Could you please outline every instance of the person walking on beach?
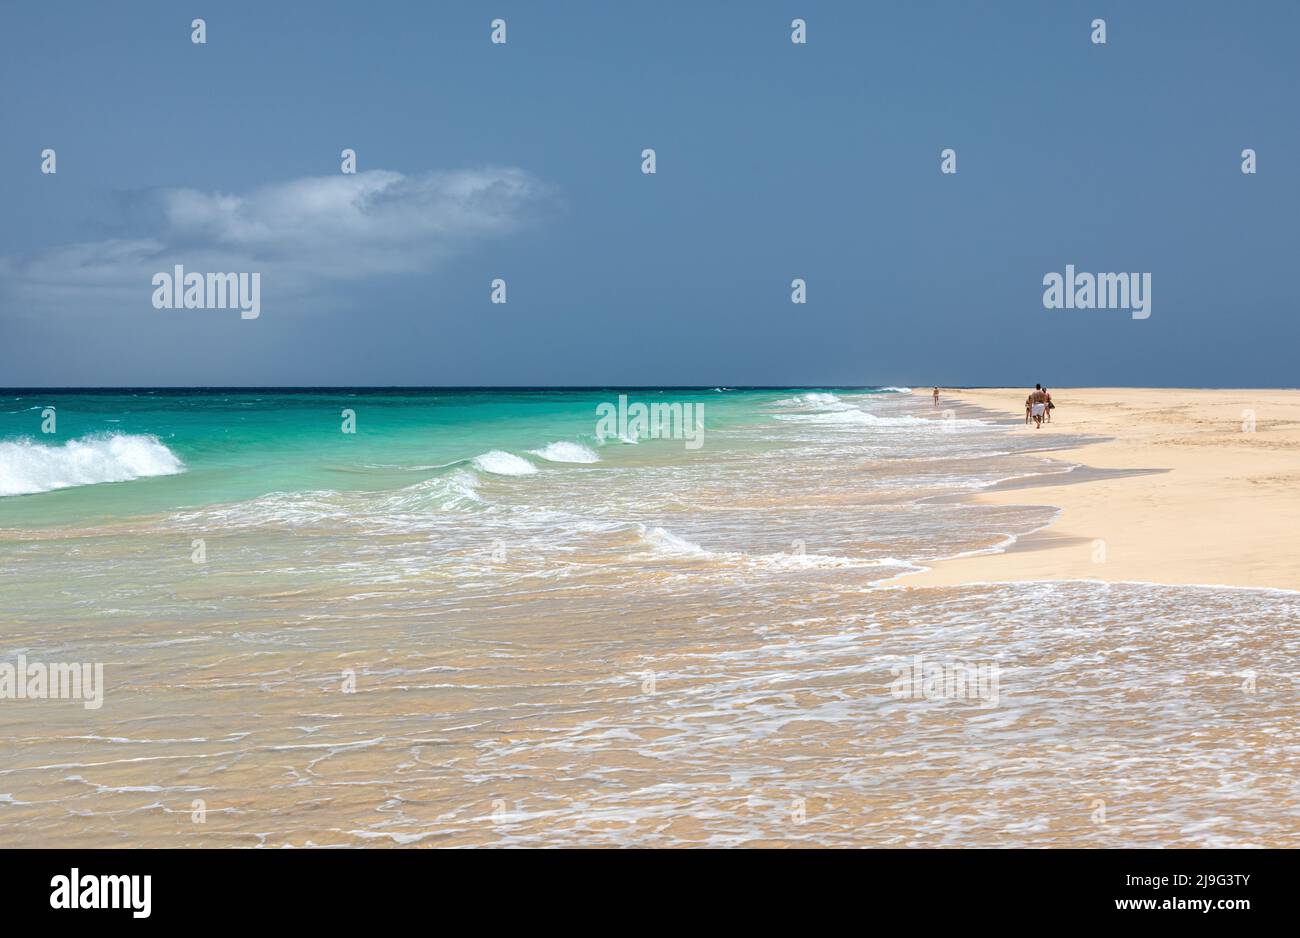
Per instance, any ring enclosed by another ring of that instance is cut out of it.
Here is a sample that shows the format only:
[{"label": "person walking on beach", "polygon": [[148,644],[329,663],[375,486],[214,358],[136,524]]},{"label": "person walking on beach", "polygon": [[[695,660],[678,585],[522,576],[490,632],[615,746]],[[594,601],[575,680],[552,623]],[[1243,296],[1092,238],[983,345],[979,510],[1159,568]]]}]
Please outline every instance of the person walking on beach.
[{"label": "person walking on beach", "polygon": [[1050,423],[1051,421],[1052,411],[1055,406],[1052,401],[1051,396],[1047,388],[1043,387],[1043,391],[1046,405],[1044,413],[1045,422]]},{"label": "person walking on beach", "polygon": [[938,408],[939,404],[939,396],[940,394],[939,389],[936,385],[933,389],[933,406]]},{"label": "person walking on beach", "polygon": [[1041,428],[1044,416],[1046,412],[1046,393],[1040,384],[1035,384],[1035,390],[1029,394],[1029,399],[1031,406],[1031,415],[1034,421],[1035,429]]}]

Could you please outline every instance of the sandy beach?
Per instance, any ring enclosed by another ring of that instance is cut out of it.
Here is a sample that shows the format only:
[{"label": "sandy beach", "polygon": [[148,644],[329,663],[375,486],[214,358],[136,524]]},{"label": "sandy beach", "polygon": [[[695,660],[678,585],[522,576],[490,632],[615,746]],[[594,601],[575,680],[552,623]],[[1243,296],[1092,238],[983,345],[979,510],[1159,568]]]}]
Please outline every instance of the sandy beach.
[{"label": "sandy beach", "polygon": [[[0,497],[0,590],[7,607],[0,653],[0,736],[16,743],[0,768],[0,844],[16,847],[731,846],[1029,847],[1296,846],[1295,592],[1191,586],[1185,583],[1293,585],[1294,393],[1062,391],[1051,428],[1025,429],[1020,391],[955,393],[939,407],[904,389],[791,388],[662,392],[639,399],[705,407],[705,445],[691,450],[685,437],[596,438],[607,389],[146,390],[13,394],[0,411],[0,481],[22,493]],[[47,406],[60,414],[58,440],[25,439]],[[1256,432],[1241,432],[1242,409],[1254,403]],[[339,432],[345,407],[365,432]],[[39,675],[81,673],[80,688]]]},{"label": "sandy beach", "polygon": [[[1051,389],[1056,408],[1051,424],[1014,431],[1043,437],[1086,434],[1106,438],[1082,447],[1044,454],[1072,471],[1029,485],[1007,482],[972,497],[976,502],[995,505],[1053,505],[1061,509],[1055,521],[1043,530],[1021,537],[1005,552],[982,553],[940,562],[928,571],[900,578],[899,584],[914,586],[1071,579],[1300,589],[1300,497],[1300,390],[1235,390],[1111,388]],[[942,392],[940,408],[969,406],[1023,420],[1025,389],[980,389]]]}]

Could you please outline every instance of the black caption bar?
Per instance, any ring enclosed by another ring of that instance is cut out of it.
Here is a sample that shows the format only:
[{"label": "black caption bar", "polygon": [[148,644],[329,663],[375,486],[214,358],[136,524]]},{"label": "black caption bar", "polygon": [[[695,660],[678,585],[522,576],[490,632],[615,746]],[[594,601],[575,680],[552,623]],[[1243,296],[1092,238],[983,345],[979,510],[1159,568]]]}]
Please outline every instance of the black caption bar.
[{"label": "black caption bar", "polygon": [[662,923],[690,907],[692,922],[768,921],[769,916],[821,919],[828,913],[921,915],[926,922],[971,921],[970,916],[1045,916],[1039,923],[1131,919],[1144,922],[1200,920],[1226,926],[1249,920],[1241,916],[1285,914],[1293,856],[1286,851],[1031,851],[1021,850],[883,851],[509,851],[357,850],[353,851],[37,850],[0,852],[7,922],[76,918],[79,927],[101,919],[125,927],[204,925],[368,926],[457,909],[497,925],[515,920],[532,925],[601,920],[619,928],[637,919]]}]

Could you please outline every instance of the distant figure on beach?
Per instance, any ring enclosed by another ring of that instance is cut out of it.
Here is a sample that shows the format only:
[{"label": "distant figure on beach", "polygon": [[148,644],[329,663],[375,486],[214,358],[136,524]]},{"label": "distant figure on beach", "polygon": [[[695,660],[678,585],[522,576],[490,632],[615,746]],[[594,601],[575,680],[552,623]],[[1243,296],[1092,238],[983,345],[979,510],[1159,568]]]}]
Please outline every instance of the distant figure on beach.
[{"label": "distant figure on beach", "polygon": [[1051,396],[1045,385],[1042,389],[1044,395],[1046,407],[1044,413],[1046,423],[1051,423],[1051,413],[1055,406],[1052,401]]},{"label": "distant figure on beach", "polygon": [[1025,424],[1027,425],[1031,422],[1032,397],[1032,393],[1027,396],[1025,403]]},{"label": "distant figure on beach", "polygon": [[1030,393],[1029,399],[1031,414],[1036,429],[1041,428],[1042,423],[1047,409],[1046,405],[1047,401],[1046,393],[1040,384],[1035,384],[1035,390]]},{"label": "distant figure on beach", "polygon": [[933,390],[933,406],[938,407],[939,405],[939,398],[940,394],[939,389],[936,385]]}]

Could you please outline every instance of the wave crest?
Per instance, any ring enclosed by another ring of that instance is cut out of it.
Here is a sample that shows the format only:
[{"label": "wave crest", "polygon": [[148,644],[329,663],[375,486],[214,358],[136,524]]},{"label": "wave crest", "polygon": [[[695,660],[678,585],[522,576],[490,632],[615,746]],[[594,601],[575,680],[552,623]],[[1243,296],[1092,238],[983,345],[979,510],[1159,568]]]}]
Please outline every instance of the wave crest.
[{"label": "wave crest", "polygon": [[787,415],[783,414],[774,415],[776,420],[800,422],[808,424],[827,425],[896,426],[939,426],[942,421],[912,416],[879,416],[851,407],[847,409],[816,413],[794,414]]},{"label": "wave crest", "polygon": [[529,451],[534,455],[551,462],[580,463],[595,463],[600,461],[600,456],[583,444],[565,441],[558,441],[551,443],[539,450]]},{"label": "wave crest", "polygon": [[809,392],[778,401],[778,405],[802,407],[808,407],[820,410],[841,411],[855,408],[834,394],[826,392]]},{"label": "wave crest", "polygon": [[60,445],[43,444],[29,439],[0,442],[0,496],[24,495],[94,484],[130,481],[142,478],[179,474],[184,471],[184,463],[153,435],[113,434],[89,435]]},{"label": "wave crest", "polygon": [[533,474],[538,471],[535,465],[520,456],[501,450],[493,450],[475,457],[472,466],[481,471],[497,475],[518,476]]}]

